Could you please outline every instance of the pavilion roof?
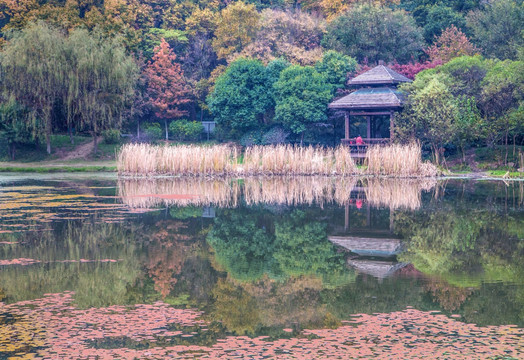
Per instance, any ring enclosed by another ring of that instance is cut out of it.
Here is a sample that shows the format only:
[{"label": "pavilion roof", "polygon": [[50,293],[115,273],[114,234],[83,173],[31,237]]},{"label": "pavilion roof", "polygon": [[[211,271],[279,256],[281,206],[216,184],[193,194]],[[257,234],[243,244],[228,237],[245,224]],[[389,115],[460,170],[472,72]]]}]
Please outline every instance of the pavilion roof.
[{"label": "pavilion roof", "polygon": [[383,65],[378,65],[370,70],[363,73],[350,80],[349,83],[351,85],[370,85],[391,84],[395,84],[413,81],[406,77]]},{"label": "pavilion roof", "polygon": [[377,88],[362,88],[331,103],[327,106],[332,109],[351,109],[355,110],[364,109],[376,109],[380,108],[385,109],[398,108],[403,106],[403,94],[398,90],[385,87],[381,87]]}]

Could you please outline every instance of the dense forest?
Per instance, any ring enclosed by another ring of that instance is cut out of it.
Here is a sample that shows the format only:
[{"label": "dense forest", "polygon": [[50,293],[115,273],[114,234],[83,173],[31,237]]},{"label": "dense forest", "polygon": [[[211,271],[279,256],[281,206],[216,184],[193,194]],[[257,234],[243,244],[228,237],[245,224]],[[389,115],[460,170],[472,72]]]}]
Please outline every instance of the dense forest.
[{"label": "dense forest", "polygon": [[314,144],[333,145],[342,136],[341,115],[327,110],[327,104],[335,98],[348,93],[347,78],[369,69],[382,60],[395,70],[415,81],[402,87],[408,94],[405,111],[397,118],[396,137],[400,142],[415,138],[437,154],[447,149],[463,154],[470,146],[522,145],[524,141],[524,7],[522,0],[402,0],[392,1],[314,0],[296,1],[144,0],[0,0],[0,138],[8,145],[10,157],[14,159],[16,147],[23,144],[41,144],[51,153],[51,135],[62,134],[88,134],[95,139],[95,150],[101,136],[106,141],[118,141],[122,132],[139,141],[171,140],[190,141],[198,140],[203,129],[202,121],[216,121],[215,140],[234,141],[244,145],[303,141]]}]

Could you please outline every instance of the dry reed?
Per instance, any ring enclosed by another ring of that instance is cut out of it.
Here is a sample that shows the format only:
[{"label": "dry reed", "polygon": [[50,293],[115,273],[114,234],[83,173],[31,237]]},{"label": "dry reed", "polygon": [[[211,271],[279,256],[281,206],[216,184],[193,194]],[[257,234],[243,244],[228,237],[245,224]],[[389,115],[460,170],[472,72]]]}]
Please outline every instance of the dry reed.
[{"label": "dry reed", "polygon": [[339,147],[335,149],[329,149],[318,147],[304,147],[288,145],[277,145],[275,146],[254,146],[246,148],[242,165],[240,171],[245,174],[258,175],[291,175],[295,176],[304,175],[352,175],[360,173],[355,164],[347,147]]},{"label": "dry reed", "polygon": [[433,164],[422,162],[422,154],[420,144],[416,143],[412,143],[407,145],[393,144],[386,146],[378,146],[370,147],[366,154],[366,160],[367,168],[366,173],[372,175],[384,175],[400,177],[434,177],[438,173],[437,169]]},{"label": "dry reed", "polygon": [[232,172],[237,161],[237,153],[235,148],[225,145],[217,145],[210,147],[197,146],[193,145],[159,146],[144,144],[126,144],[120,150],[117,157],[117,169],[120,174],[139,176],[158,175],[215,175],[228,174]]},{"label": "dry reed", "polygon": [[[236,148],[225,145],[217,145],[209,147],[190,145],[164,146],[156,146],[144,144],[129,144],[123,146],[117,157],[117,166],[119,174],[138,177],[156,175],[210,176],[240,174],[245,175],[287,175],[291,176],[312,175],[323,175],[349,176],[360,174],[348,147],[342,146],[336,148],[302,147],[289,145],[257,146],[245,148],[242,164],[238,164],[239,158]],[[383,147],[371,147],[366,154],[367,174],[400,177],[423,177],[434,176],[438,173],[436,167],[429,163],[421,162],[421,145],[413,143],[408,145],[391,145]]]},{"label": "dry reed", "polygon": [[[435,185],[435,181],[429,179],[424,181],[389,179],[361,179],[354,177],[326,177],[299,176],[295,177],[273,177],[265,178],[249,177],[245,179],[242,184],[235,180],[201,178],[197,179],[182,178],[166,179],[135,179],[119,180],[119,194],[124,204],[135,209],[153,208],[160,206],[186,206],[190,205],[203,206],[236,207],[242,199],[248,205],[262,204],[281,205],[306,205],[316,204],[321,206],[332,203],[340,205],[346,204],[351,198],[354,191],[363,192],[366,198],[372,206],[381,207],[415,209],[420,206],[421,199],[420,195],[421,191],[428,190]],[[359,180],[362,184],[362,188],[355,187]]]}]

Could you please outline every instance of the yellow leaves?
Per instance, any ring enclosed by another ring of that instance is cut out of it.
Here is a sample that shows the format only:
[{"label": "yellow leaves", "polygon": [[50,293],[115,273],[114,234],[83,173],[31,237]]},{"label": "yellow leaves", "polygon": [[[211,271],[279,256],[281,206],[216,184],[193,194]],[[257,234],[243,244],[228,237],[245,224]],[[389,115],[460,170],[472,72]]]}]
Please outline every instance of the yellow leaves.
[{"label": "yellow leaves", "polygon": [[[58,192],[56,188],[41,186],[13,186],[9,187],[0,188],[0,217],[3,221],[0,227],[0,234],[4,229],[15,230],[18,228],[25,228],[29,225],[36,222],[40,224],[59,218],[65,219],[71,216],[71,212],[87,211],[91,212],[96,211],[110,212],[117,209],[122,209],[121,205],[114,202],[112,197],[100,197],[94,194],[90,191],[87,193],[68,193],[61,187]],[[107,218],[112,218],[111,215]],[[110,202],[103,200],[110,200]]]},{"label": "yellow leaves", "polygon": [[186,30],[190,35],[194,35],[198,32],[203,33],[209,32],[213,32],[217,25],[217,14],[208,8],[202,9],[196,8],[191,14],[185,21],[185,26]]},{"label": "yellow leaves", "polygon": [[[43,326],[35,319],[28,316],[19,317],[15,315],[14,319],[5,319],[5,315],[0,315],[0,353],[14,353],[20,351],[27,352],[34,348],[42,347],[46,345],[46,332]],[[10,357],[10,359],[28,359],[32,358],[32,354],[25,354],[25,355]]]},{"label": "yellow leaves", "polygon": [[248,5],[240,1],[231,4],[221,11],[220,17],[217,23],[217,28],[215,32],[215,39],[211,43],[219,58],[226,58],[232,53],[241,51],[251,40],[255,36],[258,26],[260,16],[252,3]]}]

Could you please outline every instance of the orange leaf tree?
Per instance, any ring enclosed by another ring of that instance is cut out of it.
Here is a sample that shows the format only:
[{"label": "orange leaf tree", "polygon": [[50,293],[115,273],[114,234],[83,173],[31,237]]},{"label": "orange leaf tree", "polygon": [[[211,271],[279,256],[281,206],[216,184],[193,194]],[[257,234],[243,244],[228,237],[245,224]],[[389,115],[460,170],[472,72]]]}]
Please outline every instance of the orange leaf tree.
[{"label": "orange leaf tree", "polygon": [[180,117],[188,112],[179,108],[190,101],[190,90],[184,77],[180,64],[175,62],[176,56],[171,50],[168,43],[162,38],[161,44],[154,50],[155,54],[149,63],[145,71],[149,81],[148,90],[155,112],[155,116],[164,120],[166,141],[168,138],[168,120]]}]

